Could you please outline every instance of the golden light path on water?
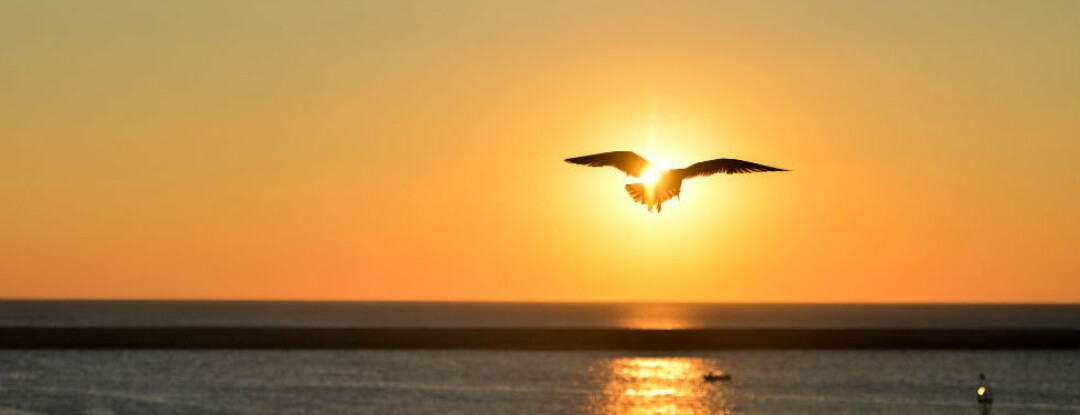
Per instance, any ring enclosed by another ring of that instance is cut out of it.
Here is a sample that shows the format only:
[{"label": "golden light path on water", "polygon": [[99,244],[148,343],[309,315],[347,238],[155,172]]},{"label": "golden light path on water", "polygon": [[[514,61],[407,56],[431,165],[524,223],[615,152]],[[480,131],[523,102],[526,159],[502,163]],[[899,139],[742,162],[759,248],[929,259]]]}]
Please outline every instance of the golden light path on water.
[{"label": "golden light path on water", "polygon": [[666,415],[713,414],[731,414],[724,396],[724,390],[731,386],[721,383],[704,382],[703,375],[718,368],[716,362],[708,359],[677,357],[628,357],[606,360],[590,369],[606,381],[602,389],[589,400],[587,412],[593,414],[633,414],[637,415],[654,414]]},{"label": "golden light path on water", "polygon": [[685,308],[676,304],[660,303],[652,303],[650,304],[636,304],[632,307],[628,307],[623,310],[619,323],[620,327],[631,329],[643,329],[666,330],[696,328],[701,320]]}]

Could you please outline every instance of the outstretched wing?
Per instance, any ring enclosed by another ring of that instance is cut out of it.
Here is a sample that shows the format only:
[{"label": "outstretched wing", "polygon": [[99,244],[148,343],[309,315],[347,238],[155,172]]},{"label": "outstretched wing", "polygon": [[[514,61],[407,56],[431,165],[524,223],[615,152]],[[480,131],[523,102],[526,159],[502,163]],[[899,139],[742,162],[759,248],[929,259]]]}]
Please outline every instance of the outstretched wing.
[{"label": "outstretched wing", "polygon": [[680,170],[684,179],[721,173],[728,174],[734,174],[760,172],[783,171],[787,170],[736,159],[716,159],[697,163]]},{"label": "outstretched wing", "polygon": [[631,151],[616,151],[566,159],[565,161],[570,163],[595,167],[610,166],[614,167],[629,175],[636,177],[640,177],[648,168],[653,167],[652,163]]}]

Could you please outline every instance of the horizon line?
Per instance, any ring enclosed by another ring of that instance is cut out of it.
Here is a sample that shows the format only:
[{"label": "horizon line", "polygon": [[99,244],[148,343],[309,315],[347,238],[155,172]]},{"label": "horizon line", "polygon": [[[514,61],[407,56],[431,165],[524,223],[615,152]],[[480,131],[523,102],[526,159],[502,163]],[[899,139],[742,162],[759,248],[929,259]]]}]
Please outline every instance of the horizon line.
[{"label": "horizon line", "polygon": [[787,301],[765,300],[761,301],[747,300],[569,300],[474,300],[448,299],[323,299],[247,298],[135,298],[131,297],[109,298],[102,297],[82,298],[42,297],[8,298],[0,297],[0,302],[58,302],[62,301],[81,302],[244,302],[261,303],[280,302],[309,303],[476,303],[499,304],[678,304],[729,305],[1047,305],[1080,306],[1080,299],[1073,301],[1044,301],[1040,302],[1024,301]]}]

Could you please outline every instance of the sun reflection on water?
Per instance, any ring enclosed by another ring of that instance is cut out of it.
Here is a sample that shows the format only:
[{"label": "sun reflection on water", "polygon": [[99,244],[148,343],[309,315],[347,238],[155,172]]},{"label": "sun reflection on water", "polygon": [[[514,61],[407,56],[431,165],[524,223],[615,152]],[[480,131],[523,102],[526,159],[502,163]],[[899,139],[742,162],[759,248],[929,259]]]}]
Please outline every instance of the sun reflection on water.
[{"label": "sun reflection on water", "polygon": [[691,358],[656,358],[635,357],[605,360],[593,368],[605,382],[602,390],[590,399],[588,413],[600,414],[730,414],[723,395],[724,386],[704,382],[702,375],[716,368],[716,362],[705,359]]},{"label": "sun reflection on water", "polygon": [[642,303],[627,306],[620,310],[621,314],[619,323],[620,327],[635,329],[660,329],[667,330],[693,328],[697,326],[698,317],[688,312],[686,308],[678,305],[658,303],[654,304],[646,304]]}]

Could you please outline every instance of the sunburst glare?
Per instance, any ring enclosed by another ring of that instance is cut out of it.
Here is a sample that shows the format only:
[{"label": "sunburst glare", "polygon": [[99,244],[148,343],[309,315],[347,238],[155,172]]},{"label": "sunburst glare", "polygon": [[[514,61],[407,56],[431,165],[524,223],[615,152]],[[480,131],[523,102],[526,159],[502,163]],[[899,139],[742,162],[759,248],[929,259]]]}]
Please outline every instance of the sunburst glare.
[{"label": "sunburst glare", "polygon": [[657,169],[653,168],[647,168],[641,177],[641,182],[649,185],[653,185],[658,181],[660,177],[660,173]]}]

